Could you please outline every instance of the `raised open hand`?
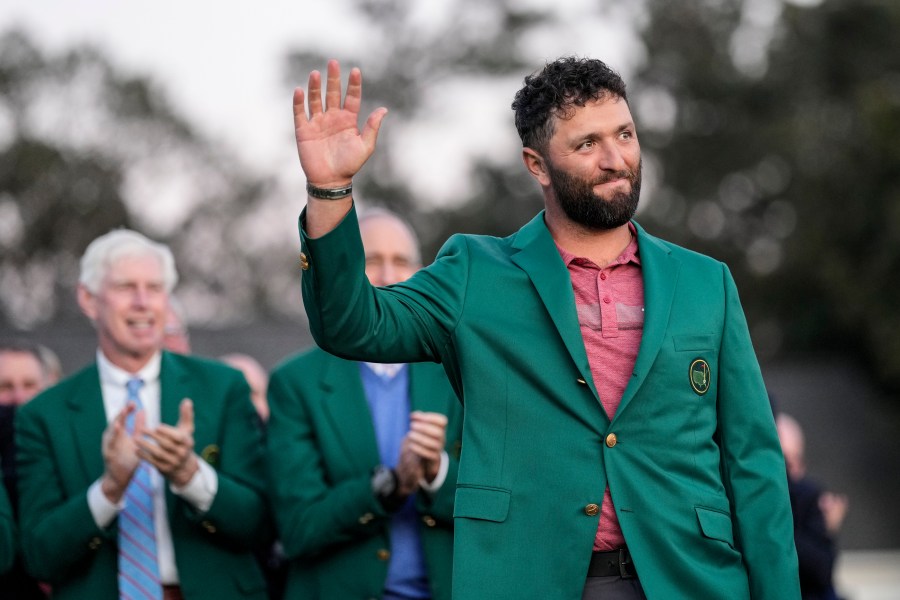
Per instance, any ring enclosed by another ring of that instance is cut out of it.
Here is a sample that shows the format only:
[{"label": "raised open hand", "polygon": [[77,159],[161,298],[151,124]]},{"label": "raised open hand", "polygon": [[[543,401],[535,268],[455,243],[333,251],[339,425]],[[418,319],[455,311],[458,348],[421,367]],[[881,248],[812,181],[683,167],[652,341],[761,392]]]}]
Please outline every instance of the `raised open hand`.
[{"label": "raised open hand", "polygon": [[330,189],[346,186],[373,153],[379,128],[388,109],[382,107],[373,111],[366,121],[361,133],[358,127],[358,119],[361,102],[362,76],[359,68],[353,68],[350,73],[345,97],[342,105],[340,69],[338,61],[330,60],[327,67],[327,77],[324,106],[322,100],[322,77],[320,71],[311,71],[307,90],[308,112],[304,106],[304,92],[302,88],[295,88],[293,100],[294,125],[300,163],[308,182],[316,187]]}]

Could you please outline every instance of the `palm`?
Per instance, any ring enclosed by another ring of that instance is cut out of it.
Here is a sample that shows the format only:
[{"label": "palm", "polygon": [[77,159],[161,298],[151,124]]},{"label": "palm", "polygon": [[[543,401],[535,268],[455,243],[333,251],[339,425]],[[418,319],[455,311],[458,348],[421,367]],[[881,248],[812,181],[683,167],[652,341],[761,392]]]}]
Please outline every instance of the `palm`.
[{"label": "palm", "polygon": [[351,72],[343,105],[341,99],[340,71],[336,60],[328,63],[328,77],[324,108],[322,101],[321,75],[315,71],[310,75],[308,89],[309,115],[304,104],[304,91],[296,89],[294,96],[294,113],[295,133],[301,165],[309,182],[321,187],[333,187],[348,183],[374,151],[378,128],[386,110],[378,109],[371,114],[361,132],[358,127],[359,109],[361,101],[361,74],[357,68]]},{"label": "palm", "polygon": [[350,179],[358,172],[371,153],[361,139],[357,125],[357,114],[343,109],[320,114],[302,127],[297,127],[295,131],[300,161],[308,181],[325,184],[333,183],[337,180]]}]

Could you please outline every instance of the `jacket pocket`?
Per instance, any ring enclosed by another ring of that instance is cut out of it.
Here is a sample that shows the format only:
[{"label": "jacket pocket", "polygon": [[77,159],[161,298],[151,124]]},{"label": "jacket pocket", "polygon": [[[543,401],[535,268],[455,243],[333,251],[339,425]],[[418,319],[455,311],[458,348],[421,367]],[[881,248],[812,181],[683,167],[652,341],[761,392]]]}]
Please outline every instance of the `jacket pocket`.
[{"label": "jacket pocket", "polygon": [[715,334],[693,334],[691,335],[684,335],[672,336],[675,351],[707,351],[717,347]]},{"label": "jacket pocket", "polygon": [[731,518],[728,514],[718,510],[697,506],[695,509],[702,534],[707,538],[721,541],[726,543],[734,549],[733,526]]},{"label": "jacket pocket", "polygon": [[458,485],[456,492],[454,508],[454,517],[468,518],[499,522],[505,521],[508,514],[510,499],[510,491],[505,489],[479,486],[464,485]]}]

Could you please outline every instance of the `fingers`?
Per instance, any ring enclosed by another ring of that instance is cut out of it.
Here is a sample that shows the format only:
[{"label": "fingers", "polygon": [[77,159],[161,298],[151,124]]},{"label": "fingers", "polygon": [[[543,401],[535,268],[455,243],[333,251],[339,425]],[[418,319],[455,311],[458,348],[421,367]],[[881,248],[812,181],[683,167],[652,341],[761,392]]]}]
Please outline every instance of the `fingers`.
[{"label": "fingers", "polygon": [[361,104],[362,86],[362,77],[360,69],[354,67],[351,71],[349,76],[345,100],[343,107],[347,110],[358,114]]},{"label": "fingers", "polygon": [[304,104],[304,92],[302,88],[298,87],[294,89],[293,100],[293,110],[295,130],[305,125],[308,121],[306,111]]},{"label": "fingers", "polygon": [[[308,91],[308,98],[309,118],[311,119],[316,115],[323,113],[321,94],[321,73],[315,69],[309,76],[307,89]],[[295,114],[295,125],[296,123],[296,112]],[[301,110],[302,112],[302,103]],[[302,99],[302,91],[301,96]]]},{"label": "fingers", "polygon": [[184,398],[179,406],[179,420],[176,427],[180,429],[184,429],[192,435],[194,431],[194,414],[192,401],[188,398]]},{"label": "fingers", "polygon": [[428,461],[438,459],[445,444],[446,436],[447,417],[443,414],[430,412],[415,411],[410,414],[410,430],[407,436],[412,451]]},{"label": "fingers", "polygon": [[327,70],[326,96],[325,99],[325,110],[340,109],[341,105],[341,87],[340,68],[337,60],[332,59],[328,61]]},{"label": "fingers", "polygon": [[136,404],[133,402],[128,402],[124,408],[117,414],[113,421],[114,428],[120,428],[124,431],[128,417],[137,410]]},{"label": "fingers", "polygon": [[410,413],[411,423],[418,423],[431,424],[440,427],[445,430],[448,422],[447,416],[441,413],[420,411],[414,411]]},{"label": "fingers", "polygon": [[367,147],[374,148],[382,121],[388,112],[387,108],[383,107],[379,107],[373,111],[367,119],[360,136]]}]

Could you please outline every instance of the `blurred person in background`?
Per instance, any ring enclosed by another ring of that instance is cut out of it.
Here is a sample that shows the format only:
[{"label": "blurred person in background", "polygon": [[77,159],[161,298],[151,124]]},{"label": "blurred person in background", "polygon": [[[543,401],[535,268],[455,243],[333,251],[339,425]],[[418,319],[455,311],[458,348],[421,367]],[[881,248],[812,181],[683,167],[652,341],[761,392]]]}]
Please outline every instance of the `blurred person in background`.
[{"label": "blurred person in background", "polygon": [[184,354],[191,354],[191,349],[190,336],[186,320],[186,316],[183,304],[175,296],[170,296],[168,302],[166,313],[164,329],[164,348],[169,351]]},{"label": "blurred person in background", "polygon": [[[452,514],[461,437],[462,410],[443,371],[435,364],[384,364],[351,362],[314,349],[284,361],[272,373],[268,395],[272,413],[269,424],[268,459],[273,510],[289,563],[287,597],[293,600],[349,600],[361,598],[450,600],[453,536]],[[421,266],[419,244],[411,228],[394,213],[374,209],[363,216],[360,223],[366,258],[366,275],[373,286],[389,286],[405,280]]]},{"label": "blurred person in background", "polygon": [[4,486],[0,486],[0,587],[0,598],[11,598],[16,597],[9,595],[9,590],[6,586],[3,577],[8,570],[12,568],[16,555],[16,534],[15,521],[12,508]]},{"label": "blurred person in background", "polygon": [[776,419],[777,431],[785,459],[789,483],[789,491],[794,521],[794,536],[798,555],[801,591],[803,600],[837,600],[833,580],[833,576],[838,550],[836,539],[848,509],[848,498],[844,495],[825,491],[808,476],[805,451],[805,437],[801,426],[795,418],[783,412],[778,412]]},{"label": "blurred person in background", "polygon": [[[266,428],[269,418],[269,410],[267,398],[268,373],[258,361],[250,355],[242,353],[231,353],[218,357],[221,361],[242,372],[251,389],[251,399],[264,429]],[[287,566],[280,541],[276,540],[268,547],[258,553],[258,559],[266,577],[270,600],[281,600],[284,596],[286,582]]]},{"label": "blurred person in background", "polygon": [[80,308],[95,327],[98,345],[95,362],[22,405],[16,418],[21,545],[27,570],[52,585],[54,599],[110,599],[145,596],[170,600],[186,599],[265,600],[265,581],[252,553],[271,538],[264,493],[263,439],[247,385],[240,373],[222,363],[163,351],[164,318],[177,275],[171,250],[133,231],[116,230],[94,240],[83,253],[77,295]]},{"label": "blurred person in background", "polygon": [[[0,462],[2,466],[4,488],[14,515],[18,513],[18,496],[16,479],[16,457],[14,437],[14,421],[17,410],[41,391],[58,380],[60,370],[58,358],[49,348],[24,340],[0,342]],[[15,563],[5,575],[0,576],[0,600],[33,600],[47,598],[38,581],[26,573],[20,557],[16,557]]]},{"label": "blurred person in background", "polygon": [[258,361],[250,355],[242,353],[230,353],[219,357],[221,361],[242,372],[250,387],[251,393],[251,399],[261,421],[265,425],[269,418],[269,410],[267,398],[268,373]]},{"label": "blurred person in background", "polygon": [[54,385],[62,379],[63,375],[63,371],[61,362],[57,354],[52,349],[39,343],[38,348],[45,376],[45,388]]}]

